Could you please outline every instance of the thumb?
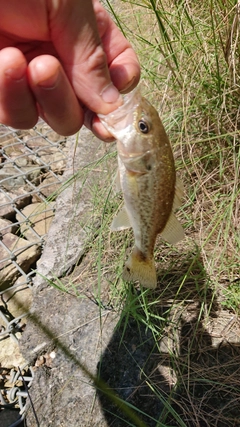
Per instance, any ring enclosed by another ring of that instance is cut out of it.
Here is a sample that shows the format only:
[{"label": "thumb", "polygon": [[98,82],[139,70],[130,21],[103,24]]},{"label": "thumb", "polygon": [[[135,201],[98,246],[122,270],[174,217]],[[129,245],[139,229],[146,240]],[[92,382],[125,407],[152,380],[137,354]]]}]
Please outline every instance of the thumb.
[{"label": "thumb", "polygon": [[110,77],[106,55],[102,46],[92,2],[91,0],[51,0],[49,3],[49,26],[51,33],[51,39],[54,44],[66,73],[79,100],[87,107],[91,110],[97,113],[107,114],[121,104],[121,100],[119,92],[112,82]]}]

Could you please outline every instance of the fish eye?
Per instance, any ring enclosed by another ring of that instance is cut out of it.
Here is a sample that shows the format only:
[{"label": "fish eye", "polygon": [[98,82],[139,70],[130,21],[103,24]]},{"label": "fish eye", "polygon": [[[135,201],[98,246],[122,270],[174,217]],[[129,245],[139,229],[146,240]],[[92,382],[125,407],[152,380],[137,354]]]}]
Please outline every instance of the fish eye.
[{"label": "fish eye", "polygon": [[138,126],[139,130],[143,133],[147,134],[149,132],[150,128],[148,124],[145,120],[141,119],[140,121],[139,119]]}]

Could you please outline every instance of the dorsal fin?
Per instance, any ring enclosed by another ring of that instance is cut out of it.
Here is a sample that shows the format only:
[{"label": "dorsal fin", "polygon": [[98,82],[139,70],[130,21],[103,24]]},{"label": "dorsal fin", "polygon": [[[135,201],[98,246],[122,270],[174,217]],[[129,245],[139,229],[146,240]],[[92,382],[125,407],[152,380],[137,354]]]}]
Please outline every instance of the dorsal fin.
[{"label": "dorsal fin", "polygon": [[116,194],[120,192],[121,190],[120,175],[119,168],[118,168],[113,180],[113,193]]}]

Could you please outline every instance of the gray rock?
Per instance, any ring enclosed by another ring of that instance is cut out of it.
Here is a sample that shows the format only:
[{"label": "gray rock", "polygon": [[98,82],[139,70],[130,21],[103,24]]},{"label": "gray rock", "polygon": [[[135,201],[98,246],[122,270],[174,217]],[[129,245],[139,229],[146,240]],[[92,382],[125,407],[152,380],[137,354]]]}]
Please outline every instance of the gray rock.
[{"label": "gray rock", "polygon": [[[20,158],[26,154],[26,148],[24,144],[18,143],[19,144],[14,143],[9,145],[4,148],[4,153],[6,156],[12,158],[10,159],[16,161],[16,160],[19,156]],[[26,157],[26,164],[30,162],[29,161]]]},{"label": "gray rock", "polygon": [[23,166],[16,168],[10,164],[11,165],[5,164],[1,170],[0,175],[1,184],[6,190],[10,191],[14,188],[23,187],[26,183],[26,178],[37,185],[39,182],[39,177],[41,173],[41,167],[34,165],[29,165]]},{"label": "gray rock", "polygon": [[19,174],[19,171],[10,164],[5,164],[1,169],[0,173],[0,177],[1,185],[7,190],[11,191],[13,188],[20,187],[24,186],[26,183],[24,176]]},{"label": "gray rock", "polygon": [[[104,332],[101,325],[99,307],[87,299],[79,300],[70,295],[62,293],[53,288],[45,287],[37,295],[34,303],[37,319],[36,323],[29,322],[26,330],[21,341],[21,347],[24,355],[33,362],[41,353],[45,359],[55,347],[56,356],[53,360],[50,367],[45,364],[36,368],[34,381],[30,391],[34,407],[39,420],[40,426],[60,426],[73,427],[82,426],[87,427],[107,425],[95,394],[95,389],[92,382],[80,368],[81,364],[92,373],[96,374],[97,363],[100,359],[105,346],[109,340],[116,322],[116,315],[106,310],[101,312],[102,322],[104,326]],[[64,348],[60,349],[56,343],[49,335],[44,333],[41,327],[41,323],[46,327],[50,333],[61,341]],[[35,426],[35,417],[30,407],[27,416],[27,426]],[[51,314],[46,321],[46,312]]]},{"label": "gray rock", "polygon": [[[6,315],[1,317],[1,332],[8,331],[9,322],[13,319],[17,319],[19,320],[13,323],[11,331],[14,332],[15,340],[11,338],[5,339],[1,339],[0,352],[0,367],[10,369],[14,368],[18,369],[18,366],[25,365],[26,363],[19,348],[17,340],[21,335],[20,331],[26,323],[26,317],[31,306],[32,302],[32,289],[25,284],[19,284],[25,280],[21,276],[18,282],[18,287],[11,288],[2,294],[0,302],[0,310]],[[7,337],[8,333],[4,336]]]},{"label": "gray rock", "polygon": [[14,137],[11,131],[8,130],[5,126],[1,125],[0,126],[0,146],[3,147],[10,144],[14,143]]},{"label": "gray rock", "polygon": [[[11,369],[26,364],[26,362],[20,350],[18,342],[11,339],[5,340],[1,339],[0,352],[0,362],[1,368]],[[20,332],[15,335],[19,338],[20,338]],[[1,323],[4,327],[4,323],[1,319]]]},{"label": "gray rock", "polygon": [[[38,273],[34,281],[34,298],[30,318],[21,340],[21,348],[25,359],[32,363],[42,354],[50,352],[52,348],[56,348],[57,355],[52,363],[50,371],[46,366],[40,366],[36,372],[36,378],[31,389],[31,395],[34,401],[34,405],[42,426],[64,426],[66,418],[68,427],[82,425],[86,427],[95,425],[106,426],[104,418],[97,404],[90,409],[91,402],[95,400],[95,391],[92,384],[83,372],[78,363],[56,345],[55,337],[59,337],[66,348],[92,373],[96,373],[97,362],[113,330],[116,320],[116,315],[106,310],[101,312],[101,317],[104,321],[104,333],[100,319],[99,307],[87,298],[79,299],[72,295],[60,291],[50,286],[58,277],[62,277],[72,266],[76,264],[83,254],[91,236],[87,235],[80,224],[79,217],[83,221],[90,215],[92,207],[91,194],[87,189],[87,185],[82,192],[84,178],[70,181],[70,185],[58,196],[56,203],[56,212],[49,231],[47,242],[37,268]],[[104,152],[98,150],[99,145],[103,151],[103,145],[88,131],[84,129],[76,148],[73,139],[72,154],[63,178],[66,182],[72,175],[73,171],[79,169],[100,156]],[[28,425],[34,425],[34,416],[30,410],[27,417]],[[96,172],[92,172],[92,179],[96,180]],[[101,334],[103,341],[98,341]]]},{"label": "gray rock", "polygon": [[[23,188],[19,188],[12,187],[10,192],[7,193],[5,192],[0,191],[0,215],[2,218],[11,219],[15,216],[16,211],[15,210],[15,205],[18,209],[22,209],[25,206],[29,204],[31,199],[31,195]],[[13,193],[13,188],[14,188],[14,192]]]},{"label": "gray rock", "polygon": [[[26,285],[26,279],[22,276],[17,279],[17,280],[13,289],[11,288],[4,293],[1,300],[0,305],[5,306],[7,305],[9,311],[13,317],[17,318],[26,314],[29,312],[32,304],[32,287]],[[23,320],[24,322],[24,317]]]},{"label": "gray rock", "polygon": [[29,158],[26,154],[25,156],[22,156],[15,159],[15,163],[18,167],[22,168],[28,166],[29,162]]},{"label": "gray rock", "polygon": [[6,219],[0,218],[0,233],[2,236],[7,233],[13,233],[13,234],[17,231],[18,227],[17,225]]},{"label": "gray rock", "polygon": [[[24,136],[23,139],[24,142],[28,148],[29,148],[35,152],[37,152],[40,147],[48,147],[49,145],[49,144],[46,140],[46,139],[41,136],[38,135],[35,131],[31,130],[30,130],[28,135]],[[31,159],[35,158],[34,159],[37,157],[30,157]]]},{"label": "gray rock", "polygon": [[65,154],[60,151],[58,147],[50,146],[49,147],[45,147],[38,150],[38,154],[40,158],[45,164],[49,165],[52,171],[56,173],[59,173],[65,170],[66,164],[66,158]]},{"label": "gray rock", "polygon": [[[37,188],[38,188],[39,192],[46,198],[51,198],[51,200],[55,200],[57,194],[60,189],[61,185],[61,181],[59,177],[59,179],[54,175],[50,173],[48,173],[46,177]],[[32,198],[32,202],[37,202],[41,200],[37,194],[34,194]]]},{"label": "gray rock", "polygon": [[[17,266],[19,266],[24,272],[28,272],[32,264],[36,262],[39,257],[41,252],[41,248],[39,244],[32,244],[26,240],[19,237],[10,233],[6,233],[3,237],[2,241],[3,245],[0,246],[0,292],[8,288],[13,285],[21,273]],[[10,256],[10,251],[15,258],[14,264]]]},{"label": "gray rock", "polygon": [[[52,222],[48,235],[48,241],[41,258],[38,263],[38,272],[47,278],[60,277],[74,265],[75,265],[82,255],[89,240],[93,236],[88,236],[82,227],[79,220],[81,217],[81,222],[86,221],[92,209],[92,203],[91,194],[85,181],[85,177],[76,179],[71,179],[74,173],[82,167],[95,159],[97,160],[103,153],[103,144],[87,130],[83,129],[77,146],[75,146],[75,137],[72,137],[72,147],[63,180],[67,185],[63,185],[63,190],[59,195],[56,201],[55,208],[55,216]],[[35,282],[36,285],[42,281],[37,275]],[[92,179],[97,179],[93,172]],[[81,190],[85,183],[84,191]],[[98,148],[101,147],[101,152]]]},{"label": "gray rock", "polygon": [[41,133],[41,135],[43,135],[46,140],[53,142],[62,142],[66,141],[66,137],[60,135],[51,129],[44,121],[40,121],[36,126],[36,131]]},{"label": "gray rock", "polygon": [[22,213],[17,213],[16,218],[19,223],[20,223],[20,227],[21,235],[25,237],[28,241],[34,242],[38,241],[40,237],[47,235],[54,215],[54,205],[53,201],[48,203],[33,203],[25,207],[21,212]]}]

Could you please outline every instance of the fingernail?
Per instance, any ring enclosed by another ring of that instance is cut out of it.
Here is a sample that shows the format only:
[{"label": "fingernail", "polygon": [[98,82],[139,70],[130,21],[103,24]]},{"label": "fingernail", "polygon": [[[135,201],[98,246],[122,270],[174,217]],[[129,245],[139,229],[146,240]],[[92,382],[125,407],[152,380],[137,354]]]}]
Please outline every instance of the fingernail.
[{"label": "fingernail", "polygon": [[109,103],[114,103],[119,99],[120,95],[120,94],[116,87],[111,83],[102,91],[101,96],[104,102]]},{"label": "fingernail", "polygon": [[54,74],[54,75],[49,77],[48,79],[37,82],[37,84],[40,88],[45,89],[53,89],[57,86],[58,80],[58,75]]},{"label": "fingernail", "polygon": [[20,64],[17,68],[12,68],[6,69],[4,73],[6,77],[13,80],[18,81],[22,80],[24,76],[26,71],[26,66],[24,62],[21,66]]},{"label": "fingernail", "polygon": [[59,80],[60,72],[59,74],[59,69],[55,70],[53,74],[46,79],[44,81],[42,78],[38,78],[38,72],[41,77],[44,70],[44,73],[46,68],[45,65],[39,64],[37,64],[35,68],[34,83],[36,85],[42,89],[50,89],[48,90],[54,89],[57,85]]},{"label": "fingernail", "polygon": [[128,83],[120,92],[122,93],[120,94],[124,94],[127,93],[133,89],[135,82],[136,78],[135,77],[135,75]]}]

